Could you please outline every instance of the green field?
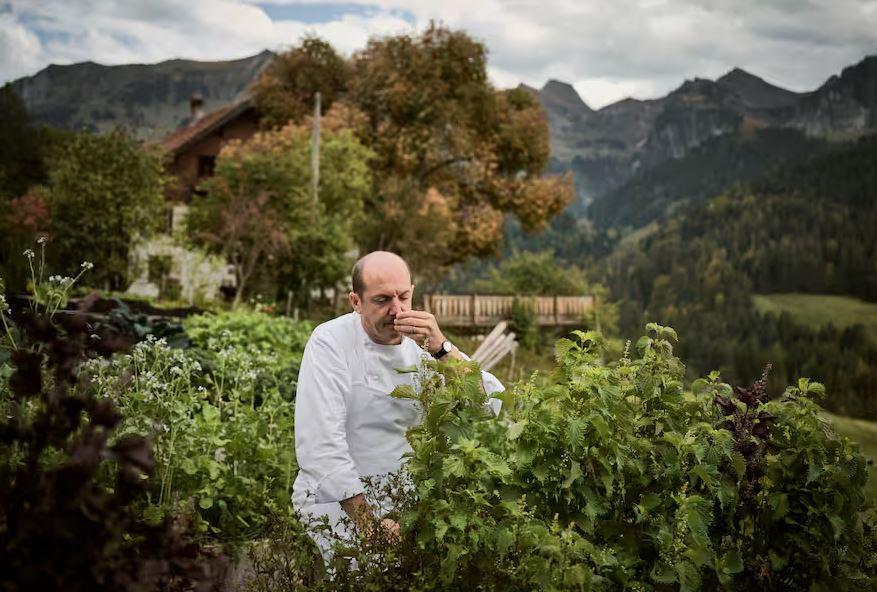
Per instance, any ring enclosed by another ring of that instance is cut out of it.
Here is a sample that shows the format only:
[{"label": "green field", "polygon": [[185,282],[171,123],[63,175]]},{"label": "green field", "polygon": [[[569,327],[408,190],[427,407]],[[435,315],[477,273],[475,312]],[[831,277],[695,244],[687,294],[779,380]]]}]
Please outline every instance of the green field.
[{"label": "green field", "polygon": [[877,422],[837,416],[824,411],[824,416],[832,422],[840,434],[848,437],[855,442],[859,444],[861,451],[871,462],[869,469],[869,481],[866,489],[869,496],[873,501],[877,502]]},{"label": "green field", "polygon": [[754,303],[759,312],[779,314],[785,312],[791,314],[796,321],[808,327],[821,327],[830,323],[838,327],[845,327],[857,324],[862,324],[873,341],[877,342],[877,303],[866,302],[852,297],[842,296],[789,293],[785,294],[753,295]]}]

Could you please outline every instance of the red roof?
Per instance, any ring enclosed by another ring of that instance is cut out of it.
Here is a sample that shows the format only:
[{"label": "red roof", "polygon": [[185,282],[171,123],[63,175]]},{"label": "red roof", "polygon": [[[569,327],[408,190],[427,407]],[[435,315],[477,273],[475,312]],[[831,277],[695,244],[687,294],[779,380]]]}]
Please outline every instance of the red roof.
[{"label": "red roof", "polygon": [[189,125],[178,128],[160,141],[160,145],[169,152],[175,154],[219,128],[244,113],[253,108],[252,98],[248,97],[216,110],[206,115]]}]

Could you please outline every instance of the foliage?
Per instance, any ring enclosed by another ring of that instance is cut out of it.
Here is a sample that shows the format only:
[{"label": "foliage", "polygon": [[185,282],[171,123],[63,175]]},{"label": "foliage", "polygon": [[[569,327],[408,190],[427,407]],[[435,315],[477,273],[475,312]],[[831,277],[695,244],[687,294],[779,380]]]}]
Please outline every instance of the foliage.
[{"label": "foliage", "polygon": [[144,515],[151,520],[158,520],[173,511],[175,499],[194,500],[197,526],[222,542],[236,543],[260,536],[269,514],[289,513],[292,481],[295,473],[292,402],[281,395],[281,385],[275,372],[276,360],[269,354],[257,355],[231,345],[229,332],[208,339],[207,351],[214,357],[211,366],[204,365],[189,351],[169,348],[163,341],[150,338],[136,345],[130,355],[114,357],[109,364],[92,364],[87,369],[95,394],[115,400],[126,418],[119,427],[120,434],[151,437],[153,442],[158,476],[146,493]]},{"label": "foliage", "polygon": [[234,545],[263,535],[271,517],[291,517],[290,489],[297,469],[294,456],[293,401],[299,363],[311,325],[257,313],[224,313],[186,318],[185,327],[191,345],[188,349],[170,348],[166,342],[150,334],[127,355],[114,357],[109,363],[91,364],[87,369],[95,393],[115,399],[126,418],[119,427],[120,433],[148,436],[153,439],[158,478],[145,494],[143,513],[153,521],[173,511],[175,499],[194,500],[196,524],[214,538]]},{"label": "foliage", "polygon": [[306,36],[299,45],[277,56],[260,76],[253,86],[253,95],[264,124],[268,126],[282,126],[290,122],[299,122],[314,111],[315,93],[320,92],[322,112],[328,111],[337,95],[344,91],[347,80],[347,65],[328,42],[312,36]]},{"label": "foliage", "polygon": [[831,410],[860,417],[876,417],[877,351],[861,329],[799,326],[790,315],[760,315],[752,302],[752,293],[794,292],[847,294],[866,299],[874,297],[877,275],[873,267],[877,246],[872,228],[877,226],[877,212],[871,199],[876,178],[870,166],[877,151],[877,138],[867,138],[822,157],[778,172],[754,184],[682,209],[637,242],[624,243],[593,272],[608,285],[614,298],[623,303],[622,333],[629,336],[642,321],[650,317],[673,324],[691,337],[680,348],[693,374],[719,367],[727,378],[738,382],[757,374],[762,361],[769,358],[775,365],[770,391],[778,395],[782,385],[802,374],[818,376],[833,394],[824,404]]},{"label": "foliage", "polygon": [[[432,24],[423,34],[375,38],[351,58],[343,85],[334,77],[340,66],[327,69],[323,74],[340,88],[333,98],[366,115],[355,127],[358,138],[375,154],[370,161],[374,184],[363,204],[368,215],[356,229],[360,250],[388,249],[403,253],[419,274],[432,280],[448,265],[475,255],[493,254],[501,242],[504,211],[514,214],[528,229],[540,228],[573,199],[570,178],[541,178],[548,162],[548,125],[537,98],[521,90],[496,91],[486,78],[486,48],[463,33]],[[266,104],[269,116],[276,111],[271,105],[297,101],[299,83],[287,84],[282,76],[269,72],[256,87],[257,104]],[[315,40],[310,40],[280,57],[278,68],[304,60]],[[437,255],[435,244],[445,245]],[[291,109],[290,118],[301,109]]]},{"label": "foliage", "polygon": [[[121,418],[113,401],[93,396],[86,388],[78,369],[89,358],[99,360],[125,342],[109,332],[93,333],[83,314],[54,316],[58,297],[63,298],[70,284],[43,289],[43,281],[35,282],[35,299],[30,309],[14,311],[15,327],[11,331],[6,319],[7,309],[0,310],[8,342],[12,346],[11,373],[0,372],[0,516],[0,588],[11,590],[166,590],[217,589],[222,565],[194,541],[184,519],[177,515],[151,525],[142,522],[132,502],[147,484],[154,465],[148,439],[137,437],[119,437],[116,431]],[[100,474],[109,482],[109,487],[101,484]]]},{"label": "foliage", "polygon": [[7,83],[0,90],[0,201],[9,197],[23,195],[31,186],[43,181],[45,177],[45,169],[39,131],[32,123],[23,102],[11,85]]},{"label": "foliage", "polygon": [[289,401],[294,399],[299,368],[304,347],[313,327],[308,321],[296,321],[286,317],[278,317],[260,313],[233,312],[233,313],[206,314],[187,318],[183,324],[195,354],[203,364],[216,368],[218,361],[209,341],[224,332],[228,333],[224,338],[231,347],[255,358],[264,360],[269,355],[273,361],[270,367],[264,368],[275,378],[282,397]]},{"label": "foliage", "polygon": [[385,590],[704,590],[867,589],[874,584],[875,522],[862,490],[866,480],[865,461],[848,439],[840,438],[820,418],[816,399],[825,394],[822,385],[802,379],[778,400],[767,401],[764,377],[748,388],[731,389],[715,372],[683,389],[683,365],[673,354],[674,330],[653,324],[636,345],[637,357],[624,356],[607,367],[600,362],[601,335],[578,331],[557,343],[557,367],[548,385],[519,384],[502,394],[504,411],[497,419],[487,409],[476,366],[471,363],[434,364],[421,377],[421,392],[398,388],[393,396],[417,399],[423,411],[423,422],[408,432],[412,450],[406,466],[410,481],[393,493],[403,530],[403,541],[379,552],[366,539],[336,550],[336,557],[356,557],[357,571],[335,571],[333,579],[308,578],[308,555],[303,546],[268,545],[276,553],[262,569],[275,574],[280,570],[304,590],[376,589],[382,575]]},{"label": "foliage", "polygon": [[83,257],[94,262],[98,270],[93,281],[110,289],[119,290],[128,286],[128,255],[133,241],[140,235],[148,235],[159,226],[163,219],[164,204],[163,189],[166,180],[161,158],[157,153],[143,148],[136,140],[119,130],[103,135],[95,135],[85,132],[74,134],[67,141],[58,143],[49,158],[49,182],[46,197],[51,213],[51,234],[56,247],[53,257],[59,268],[68,268],[75,264],[74,257]]},{"label": "foliage", "polygon": [[321,183],[318,200],[313,196],[310,158],[311,148],[310,131],[307,123],[259,133],[245,143],[229,142],[223,149],[216,163],[216,175],[205,183],[206,195],[193,202],[188,219],[192,239],[223,255],[235,266],[238,289],[236,303],[254,291],[254,282],[260,278],[272,287],[279,284],[292,287],[301,300],[305,300],[311,289],[333,286],[348,272],[346,254],[353,246],[353,233],[362,216],[362,204],[371,182],[367,161],[371,155],[344,126],[350,113],[341,106],[329,113],[321,142]]},{"label": "foliage", "polygon": [[533,349],[539,345],[539,331],[538,324],[531,300],[515,298],[512,303],[509,315],[509,330],[515,333],[515,338],[523,347]]},{"label": "foliage", "polygon": [[573,266],[567,266],[560,264],[550,251],[535,252],[518,252],[502,260],[497,266],[490,269],[487,278],[474,281],[473,290],[480,293],[523,295],[585,295],[589,290],[582,270]]}]

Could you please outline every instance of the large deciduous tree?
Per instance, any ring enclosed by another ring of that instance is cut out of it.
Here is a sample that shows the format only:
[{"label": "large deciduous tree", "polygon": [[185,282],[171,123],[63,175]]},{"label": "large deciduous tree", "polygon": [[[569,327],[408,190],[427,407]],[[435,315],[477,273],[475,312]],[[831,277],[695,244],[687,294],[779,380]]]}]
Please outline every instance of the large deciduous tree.
[{"label": "large deciduous tree", "polygon": [[347,125],[357,116],[341,104],[326,113],[321,149],[321,181],[318,196],[313,195],[311,169],[311,134],[309,121],[259,133],[246,142],[231,142],[224,147],[217,160],[215,176],[204,183],[206,194],[193,200],[188,220],[189,232],[194,241],[224,255],[235,268],[238,285],[237,301],[253,292],[257,285],[283,293],[288,289],[303,297],[312,289],[333,286],[348,273],[350,262],[345,254],[352,250],[355,227],[362,221],[362,202],[372,186],[368,163],[373,154],[359,142]]},{"label": "large deciduous tree", "polygon": [[311,36],[303,39],[300,45],[274,59],[254,85],[254,97],[264,124],[268,126],[282,126],[289,122],[299,122],[314,111],[314,93],[321,92],[323,113],[328,111],[337,95],[344,90],[347,80],[347,64],[328,42]]},{"label": "large deciduous tree", "polygon": [[72,269],[85,259],[95,264],[94,281],[112,290],[125,290],[130,279],[127,275],[130,249],[133,243],[161,228],[165,220],[164,187],[167,181],[160,153],[142,147],[136,140],[119,129],[103,136],[80,132],[54,147],[49,159],[49,182],[46,196],[51,214],[51,232],[55,245],[51,252],[60,269]]},{"label": "large deciduous tree", "polygon": [[[403,35],[374,39],[350,60],[344,91],[334,97],[364,112],[365,118],[355,131],[365,145],[373,150],[374,185],[365,202],[366,217],[357,230],[357,240],[361,250],[392,249],[406,256],[421,276],[435,276],[451,263],[495,252],[501,242],[504,213],[515,214],[526,229],[538,229],[570,202],[573,195],[570,177],[542,178],[548,162],[548,126],[537,98],[522,90],[496,90],[486,78],[486,47],[465,34],[434,25],[418,36]],[[290,94],[269,73],[255,87],[258,105],[268,105],[277,95]],[[299,47],[280,59],[288,62],[306,50]]]}]

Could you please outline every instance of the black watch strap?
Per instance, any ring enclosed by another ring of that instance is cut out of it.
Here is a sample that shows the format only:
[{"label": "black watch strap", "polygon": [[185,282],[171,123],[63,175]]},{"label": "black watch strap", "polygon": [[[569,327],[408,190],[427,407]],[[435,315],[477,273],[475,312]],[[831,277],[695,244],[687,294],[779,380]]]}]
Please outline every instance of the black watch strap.
[{"label": "black watch strap", "polygon": [[453,347],[453,346],[449,340],[445,340],[441,345],[440,350],[432,355],[436,360],[440,359],[449,353]]}]

